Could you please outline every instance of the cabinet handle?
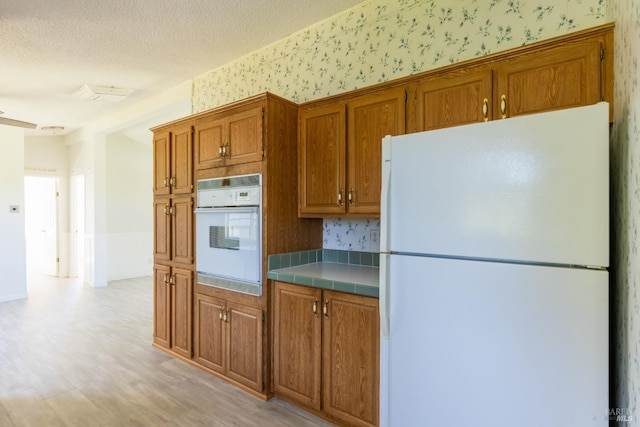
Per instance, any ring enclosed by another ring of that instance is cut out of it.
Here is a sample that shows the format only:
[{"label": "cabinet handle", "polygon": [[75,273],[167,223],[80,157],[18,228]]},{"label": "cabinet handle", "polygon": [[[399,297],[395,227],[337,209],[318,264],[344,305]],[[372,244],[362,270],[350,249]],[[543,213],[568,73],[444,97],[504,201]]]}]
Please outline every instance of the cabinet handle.
[{"label": "cabinet handle", "polygon": [[223,321],[227,323],[228,323],[228,310],[222,312],[224,313],[223,316]]},{"label": "cabinet handle", "polygon": [[313,304],[312,308],[314,315],[318,316],[317,315],[318,313],[317,309],[317,306],[318,300],[316,299]]},{"label": "cabinet handle", "polygon": [[224,155],[225,157],[228,156],[228,152],[229,144],[227,144],[229,143],[225,144],[224,149]]},{"label": "cabinet handle", "polygon": [[167,284],[169,283],[169,276],[168,274],[164,274],[164,283]]},{"label": "cabinet handle", "polygon": [[328,317],[328,300],[325,300],[325,303],[323,305],[323,315],[326,317]]},{"label": "cabinet handle", "polygon": [[342,195],[343,191],[344,190],[340,189],[337,196],[338,204],[341,206],[343,206]]},{"label": "cabinet handle", "polygon": [[166,177],[164,179],[164,186],[167,187],[167,184],[169,179],[170,178]]},{"label": "cabinet handle", "polygon": [[507,106],[506,95],[503,94],[501,97],[500,106],[502,118],[503,119],[507,118],[507,112],[506,114]]},{"label": "cabinet handle", "polygon": [[219,319],[222,320],[223,320],[223,312],[222,308],[219,312]]},{"label": "cabinet handle", "polygon": [[168,213],[169,205],[165,205],[164,210],[164,214],[167,215],[168,215]]},{"label": "cabinet handle", "polygon": [[175,283],[175,276],[173,275],[169,277],[169,284],[174,285]]},{"label": "cabinet handle", "polygon": [[348,200],[351,206],[355,205],[354,204],[354,192],[353,188],[350,188],[348,195]]},{"label": "cabinet handle", "polygon": [[218,152],[222,157],[223,155],[223,146],[221,145],[218,150]]},{"label": "cabinet handle", "polygon": [[488,121],[488,99],[484,97],[482,109],[483,117],[485,122]]}]

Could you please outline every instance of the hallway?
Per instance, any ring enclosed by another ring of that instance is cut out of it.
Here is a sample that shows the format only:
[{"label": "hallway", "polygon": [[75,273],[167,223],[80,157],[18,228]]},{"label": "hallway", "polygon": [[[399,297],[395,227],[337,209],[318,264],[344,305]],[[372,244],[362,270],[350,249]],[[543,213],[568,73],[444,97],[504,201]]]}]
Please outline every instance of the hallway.
[{"label": "hallway", "polygon": [[264,402],[215,377],[172,357],[152,347],[152,277],[115,281],[103,288],[92,288],[75,279],[59,279],[28,272],[29,299],[0,303],[0,426],[207,426],[326,426],[330,424],[278,399]]}]

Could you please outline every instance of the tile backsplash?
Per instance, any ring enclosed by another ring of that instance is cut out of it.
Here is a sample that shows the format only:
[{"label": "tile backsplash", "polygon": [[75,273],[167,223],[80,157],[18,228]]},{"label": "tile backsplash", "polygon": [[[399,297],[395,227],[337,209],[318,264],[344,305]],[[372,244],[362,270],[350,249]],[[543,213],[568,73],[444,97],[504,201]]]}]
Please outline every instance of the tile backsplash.
[{"label": "tile backsplash", "polygon": [[354,219],[346,219],[337,218],[323,220],[323,248],[347,251],[380,252],[380,220],[376,218]]}]

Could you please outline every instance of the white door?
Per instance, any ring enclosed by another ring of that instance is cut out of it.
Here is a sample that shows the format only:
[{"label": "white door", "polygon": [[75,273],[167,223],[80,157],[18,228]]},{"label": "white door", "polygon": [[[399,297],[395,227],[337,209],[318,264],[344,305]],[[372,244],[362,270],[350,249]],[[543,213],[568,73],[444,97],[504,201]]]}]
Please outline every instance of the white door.
[{"label": "white door", "polygon": [[608,272],[577,269],[407,256],[391,255],[389,265],[390,334],[386,367],[382,366],[382,378],[388,378],[388,413],[390,426],[519,426],[523,427],[556,426],[608,426],[605,410],[608,404]]},{"label": "white door", "polygon": [[28,268],[39,270],[47,274],[58,276],[58,246],[57,223],[57,177],[25,176],[25,223],[27,254],[27,264]]}]

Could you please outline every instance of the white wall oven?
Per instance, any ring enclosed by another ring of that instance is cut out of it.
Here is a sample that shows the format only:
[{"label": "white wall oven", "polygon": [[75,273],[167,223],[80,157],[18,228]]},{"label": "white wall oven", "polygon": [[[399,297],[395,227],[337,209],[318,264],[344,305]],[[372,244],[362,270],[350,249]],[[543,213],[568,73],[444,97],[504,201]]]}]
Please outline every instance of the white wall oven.
[{"label": "white wall oven", "polygon": [[261,174],[237,176],[200,180],[197,183],[196,234],[196,266],[198,283],[259,296],[262,290],[261,185]]}]

